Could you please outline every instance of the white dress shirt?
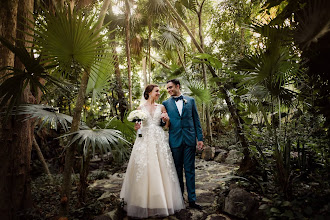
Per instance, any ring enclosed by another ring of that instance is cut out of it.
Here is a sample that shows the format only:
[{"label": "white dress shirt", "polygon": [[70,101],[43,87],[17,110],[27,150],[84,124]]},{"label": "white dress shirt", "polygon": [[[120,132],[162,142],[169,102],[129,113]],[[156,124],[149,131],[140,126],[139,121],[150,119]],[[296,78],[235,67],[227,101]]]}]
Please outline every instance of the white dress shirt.
[{"label": "white dress shirt", "polygon": [[179,112],[180,116],[182,115],[183,104],[183,100],[177,100],[179,101],[175,101],[175,103]]}]

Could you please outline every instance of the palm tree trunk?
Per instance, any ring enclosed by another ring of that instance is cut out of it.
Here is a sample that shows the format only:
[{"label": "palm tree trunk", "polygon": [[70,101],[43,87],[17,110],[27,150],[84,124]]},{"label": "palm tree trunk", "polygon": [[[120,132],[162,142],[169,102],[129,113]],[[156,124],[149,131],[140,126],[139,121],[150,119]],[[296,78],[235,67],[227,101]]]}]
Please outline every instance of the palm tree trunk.
[{"label": "palm tree trunk", "polygon": [[43,155],[41,150],[34,136],[33,138],[33,146],[35,149],[39,158],[39,159],[41,162],[46,174],[48,175],[50,181],[53,182],[53,179],[51,174],[48,168],[48,166]]},{"label": "palm tree trunk", "polygon": [[92,151],[91,148],[90,150],[91,146],[89,146],[87,151],[87,155],[83,155],[82,160],[81,158],[82,162],[80,173],[80,182],[78,190],[78,197],[80,205],[84,204],[86,201],[87,190],[88,184],[87,180],[89,172],[89,168],[91,156]]},{"label": "palm tree trunk", "polygon": [[132,89],[131,70],[131,63],[130,58],[131,60],[130,53],[130,9],[129,0],[125,0],[125,9],[126,7],[125,14],[125,18],[126,36],[126,52],[127,60],[128,78],[129,96],[129,109],[132,109]]},{"label": "palm tree trunk", "polygon": [[[121,121],[123,122],[125,115],[126,110],[127,112],[127,101],[126,101],[124,93],[123,88],[121,73],[119,66],[119,58],[116,50],[117,44],[115,32],[111,32],[109,37],[111,42],[113,58],[114,62],[115,72],[115,76],[117,84],[117,85],[115,88],[118,98],[119,109]],[[114,15],[112,10],[110,10],[111,17],[112,16]],[[115,109],[115,113],[117,114],[117,112],[116,108],[112,108]],[[115,105],[118,103],[114,103]]]},{"label": "palm tree trunk", "polygon": [[[61,195],[61,204],[60,215],[65,216],[67,216],[69,209],[69,202],[71,190],[71,175],[72,169],[74,162],[74,155],[76,147],[76,144],[72,144],[67,148],[65,158],[65,162],[63,176]],[[74,110],[73,118],[71,126],[70,133],[77,131],[78,131],[80,123],[81,115],[84,102],[90,71],[86,70],[83,73],[76,103]]]},{"label": "palm tree trunk", "polygon": [[[210,108],[209,104],[205,103],[204,102],[205,107],[206,125],[206,141],[207,139],[209,146],[212,142],[212,132],[211,123],[210,112]],[[203,7],[205,0],[203,0],[200,6],[197,0],[197,4],[201,7],[199,7],[199,11],[197,12],[198,18],[199,30],[200,44],[202,49],[204,50],[204,45],[202,25],[202,13]],[[204,86],[207,90],[208,87],[207,80],[207,75],[204,62],[203,64],[202,62],[202,70]]]},{"label": "palm tree trunk", "polygon": [[148,83],[147,82],[147,78],[146,63],[146,59],[145,55],[142,59],[142,65],[143,77],[144,87],[145,89]]},{"label": "palm tree trunk", "polygon": [[151,15],[148,20],[148,75],[149,77],[148,82],[150,85],[151,81],[151,37],[152,33],[151,20]]},{"label": "palm tree trunk", "polygon": [[[74,155],[76,147],[76,144],[72,144],[67,148],[65,158],[65,163],[63,175],[63,179],[61,193],[61,203],[60,214],[64,216],[68,216],[69,206],[69,202],[71,190],[71,173],[74,162]],[[90,70],[85,69],[83,73],[80,86],[78,93],[76,104],[74,110],[70,133],[78,131],[80,123],[82,109],[84,104],[85,96],[88,82],[90,73]],[[98,22],[99,22],[99,27],[103,25],[104,16],[110,4],[110,0],[105,0],[103,4]]]},{"label": "palm tree trunk", "polygon": [[[0,219],[16,219],[17,211],[31,207],[32,203],[30,177],[30,167],[32,143],[33,132],[33,128],[31,120],[21,122],[22,117],[14,119],[12,118],[5,123],[0,123],[0,147],[1,145],[0,157],[1,162],[0,171],[1,178],[0,185]],[[24,40],[29,40],[29,34],[33,35],[33,31],[25,28],[23,24],[24,22],[24,17],[34,20],[30,13],[33,11],[34,1],[30,0],[23,1],[21,0],[6,0],[0,2],[0,35],[6,38],[13,43],[15,38],[23,42],[26,47],[31,46]],[[6,48],[0,44],[0,67],[9,66],[14,66],[17,68],[24,69],[22,63]],[[21,102],[26,103],[34,103],[34,98],[30,92],[29,85],[25,89],[21,98]],[[18,29],[25,30],[28,34],[18,31]],[[1,72],[0,77],[7,73]]]}]

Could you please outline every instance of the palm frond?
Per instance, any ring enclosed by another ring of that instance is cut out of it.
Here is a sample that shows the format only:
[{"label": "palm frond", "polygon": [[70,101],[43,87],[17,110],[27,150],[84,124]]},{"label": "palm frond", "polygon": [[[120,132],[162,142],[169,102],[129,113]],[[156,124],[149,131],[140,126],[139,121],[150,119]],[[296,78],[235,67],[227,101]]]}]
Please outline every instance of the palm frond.
[{"label": "palm frond", "polygon": [[47,105],[42,105],[24,104],[17,108],[16,113],[18,115],[25,115],[24,120],[35,119],[39,120],[39,129],[44,128],[42,127],[48,126],[48,128],[52,128],[56,130],[58,129],[58,125],[62,125],[60,126],[67,132],[69,131],[71,122],[72,122],[72,117],[64,114],[58,113],[58,109],[55,108]]},{"label": "palm frond", "polygon": [[146,4],[145,3],[145,8],[146,14],[153,16],[161,16],[166,15],[167,12],[167,10],[168,12],[166,3],[162,0],[148,0]]},{"label": "palm frond", "polygon": [[105,91],[106,88],[108,87],[111,76],[114,71],[114,67],[111,62],[111,61],[107,62],[103,62],[100,67],[101,68],[92,68],[91,74],[88,83],[87,87],[86,94],[92,93],[92,103],[97,99],[95,98],[100,98]]},{"label": "palm frond", "polygon": [[123,137],[120,131],[113,129],[87,129],[85,130],[79,130],[79,131],[63,135],[61,137],[73,136],[71,140],[68,145],[69,146],[73,144],[73,143],[77,143],[82,146],[83,146],[83,149],[84,155],[87,155],[88,150],[91,145],[92,148],[93,155],[94,154],[97,147],[102,153],[110,152],[113,150],[119,151],[122,149],[120,149],[123,143],[129,145],[129,141],[128,143]]},{"label": "palm frond", "polygon": [[168,25],[160,27],[161,36],[159,38],[161,45],[165,48],[171,50],[175,48],[177,48],[184,47],[183,40],[183,38],[177,29]]},{"label": "palm frond", "polygon": [[330,2],[327,0],[316,0],[312,1],[308,1],[301,13],[297,13],[297,21],[298,25],[295,34],[295,39],[302,49],[306,49],[310,46],[312,42],[316,42],[326,34],[330,31],[330,12],[329,14],[330,6]]},{"label": "palm frond", "polygon": [[122,133],[124,138],[131,143],[133,143],[136,137],[136,132],[134,129],[134,123],[128,121],[127,118],[127,117],[129,113],[127,112],[125,115],[123,122],[118,118],[116,117],[114,117],[102,127],[109,129],[114,129],[118,130]]},{"label": "palm frond", "polygon": [[95,16],[89,17],[85,15],[82,11],[73,11],[73,14],[69,8],[68,9],[58,10],[57,9],[55,17],[52,13],[45,13],[43,18],[37,18],[37,27],[35,31],[35,49],[41,52],[41,56],[44,63],[49,63],[52,65],[57,67],[56,70],[66,73],[71,73],[76,70],[76,71],[80,72],[82,68],[86,70],[92,67],[97,68],[101,65],[102,59],[107,53],[105,49],[107,46],[107,42],[103,41],[103,35],[101,33],[104,29],[104,27],[97,29],[98,23],[94,23]]},{"label": "palm frond", "polygon": [[192,93],[191,96],[197,97],[201,102],[205,103],[209,103],[211,99],[211,95],[209,90],[207,89],[205,89],[205,87],[202,81],[200,80],[184,80],[184,83],[182,84],[185,84],[191,92]]},{"label": "palm frond", "polygon": [[196,0],[181,0],[180,3],[186,7],[188,9],[193,11],[197,11],[196,10],[197,3]]},{"label": "palm frond", "polygon": [[0,106],[5,106],[7,110],[6,113],[6,120],[11,113],[15,105],[17,108],[21,103],[21,98],[24,91],[27,85],[29,85],[31,90],[36,91],[40,90],[44,95],[47,91],[47,88],[42,84],[40,83],[40,79],[43,79],[49,83],[53,84],[59,87],[64,90],[68,91],[68,90],[64,83],[46,73],[48,69],[52,68],[52,66],[46,65],[41,64],[40,57],[36,58],[34,57],[35,53],[29,53],[20,41],[16,42],[16,45],[11,44],[9,41],[2,37],[0,37],[0,42],[15,54],[15,56],[19,58],[25,67],[25,69],[23,70],[12,67],[2,67],[0,71],[7,71],[7,74],[0,79],[5,81],[3,81],[0,86],[0,97],[1,101]]}]

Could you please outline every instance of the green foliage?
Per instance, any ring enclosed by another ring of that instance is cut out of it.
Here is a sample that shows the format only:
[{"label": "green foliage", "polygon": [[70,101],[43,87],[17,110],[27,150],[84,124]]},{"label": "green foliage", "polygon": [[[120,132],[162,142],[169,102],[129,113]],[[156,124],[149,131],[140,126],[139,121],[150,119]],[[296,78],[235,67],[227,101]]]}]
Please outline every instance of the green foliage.
[{"label": "green foliage", "polygon": [[81,72],[83,68],[86,72],[91,68],[96,70],[101,68],[100,66],[104,61],[103,59],[107,53],[105,49],[107,45],[107,41],[103,41],[103,35],[101,33],[105,27],[97,29],[99,24],[94,22],[95,15],[90,17],[86,16],[82,11],[74,11],[71,13],[71,8],[65,8],[61,10],[56,10],[55,16],[50,12],[46,12],[41,16],[37,18],[37,27],[35,30],[35,37],[34,48],[41,54],[42,62],[54,66],[56,70],[67,75],[73,72]]},{"label": "green foliage", "polygon": [[111,60],[108,62],[102,62],[100,68],[92,68],[91,74],[88,83],[86,91],[86,95],[87,94],[91,93],[92,100],[92,104],[97,100],[95,99],[100,98],[107,89],[109,85],[109,82],[113,72],[114,72],[114,67],[111,62]]},{"label": "green foliage", "polygon": [[83,146],[83,151],[84,155],[87,155],[88,150],[90,146],[91,146],[93,154],[95,153],[95,148],[97,147],[102,153],[111,152],[113,148],[114,149],[119,150],[120,146],[122,146],[121,141],[126,144],[129,144],[122,136],[120,131],[113,129],[88,129],[84,130],[81,130],[71,133],[60,136],[63,137],[72,136],[72,138],[69,143],[68,146],[72,145],[73,143],[77,142],[78,144]]},{"label": "green foliage", "polygon": [[183,5],[188,9],[193,11],[197,11],[196,10],[197,3],[196,0],[180,0],[179,2]]},{"label": "green foliage", "polygon": [[214,68],[217,69],[221,69],[223,65],[221,61],[220,61],[214,56],[210,54],[205,53],[203,54],[195,54],[195,57],[199,59],[193,59],[192,62],[197,63],[205,63],[210,65]]},{"label": "green foliage", "polygon": [[5,81],[3,81],[0,86],[0,95],[1,101],[0,106],[7,107],[6,116],[6,120],[10,114],[15,106],[18,107],[21,103],[21,98],[24,92],[29,84],[30,89],[37,92],[39,88],[42,93],[46,93],[47,89],[44,85],[40,83],[40,79],[48,80],[48,83],[56,85],[64,90],[68,91],[64,83],[57,79],[49,75],[46,71],[53,66],[45,65],[41,64],[41,60],[40,57],[36,58],[34,53],[28,53],[27,49],[23,46],[22,42],[18,42],[14,45],[4,38],[0,36],[0,42],[15,54],[15,56],[19,58],[25,67],[25,69],[23,70],[13,67],[2,67],[0,71],[9,71],[0,79]]},{"label": "green foliage", "polygon": [[66,132],[68,132],[70,128],[70,124],[72,123],[72,117],[64,114],[58,113],[58,109],[45,105],[40,105],[24,104],[26,105],[22,105],[17,109],[16,114],[19,115],[25,115],[24,120],[35,119],[36,119],[40,122],[36,122],[39,124],[39,130],[46,126],[47,125],[49,129],[53,129],[57,130],[59,126],[57,125],[61,125],[62,129]]},{"label": "green foliage", "polygon": [[161,16],[165,15],[167,11],[167,7],[165,2],[162,0],[148,0],[146,4],[145,5],[145,12],[150,16]]},{"label": "green foliage", "polygon": [[205,89],[204,85],[201,81],[197,80],[188,80],[182,83],[185,84],[191,92],[191,94],[190,95],[195,97],[199,99],[199,101],[203,102],[204,103],[209,103],[211,99],[211,95],[209,90],[207,89]]},{"label": "green foliage", "polygon": [[172,50],[177,48],[184,47],[183,40],[182,36],[177,29],[168,25],[164,26],[161,26],[159,29],[161,33],[161,34],[159,38],[160,43],[163,47],[164,48],[168,50]]}]

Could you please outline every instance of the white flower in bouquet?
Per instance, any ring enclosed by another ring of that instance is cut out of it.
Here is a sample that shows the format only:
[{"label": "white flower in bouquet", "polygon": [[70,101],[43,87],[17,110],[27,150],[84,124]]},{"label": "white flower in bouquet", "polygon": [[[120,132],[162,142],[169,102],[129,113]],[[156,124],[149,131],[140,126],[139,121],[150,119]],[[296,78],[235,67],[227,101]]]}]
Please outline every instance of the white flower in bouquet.
[{"label": "white flower in bouquet", "polygon": [[137,121],[144,121],[142,120],[146,119],[147,115],[141,110],[135,110],[131,112],[127,118],[128,121],[136,122]]},{"label": "white flower in bouquet", "polygon": [[[147,116],[142,110],[135,110],[131,112],[127,118],[128,121],[133,121],[131,122],[139,123],[148,117]],[[138,136],[141,137],[142,137],[142,134],[140,129],[138,129],[137,132]]]}]

